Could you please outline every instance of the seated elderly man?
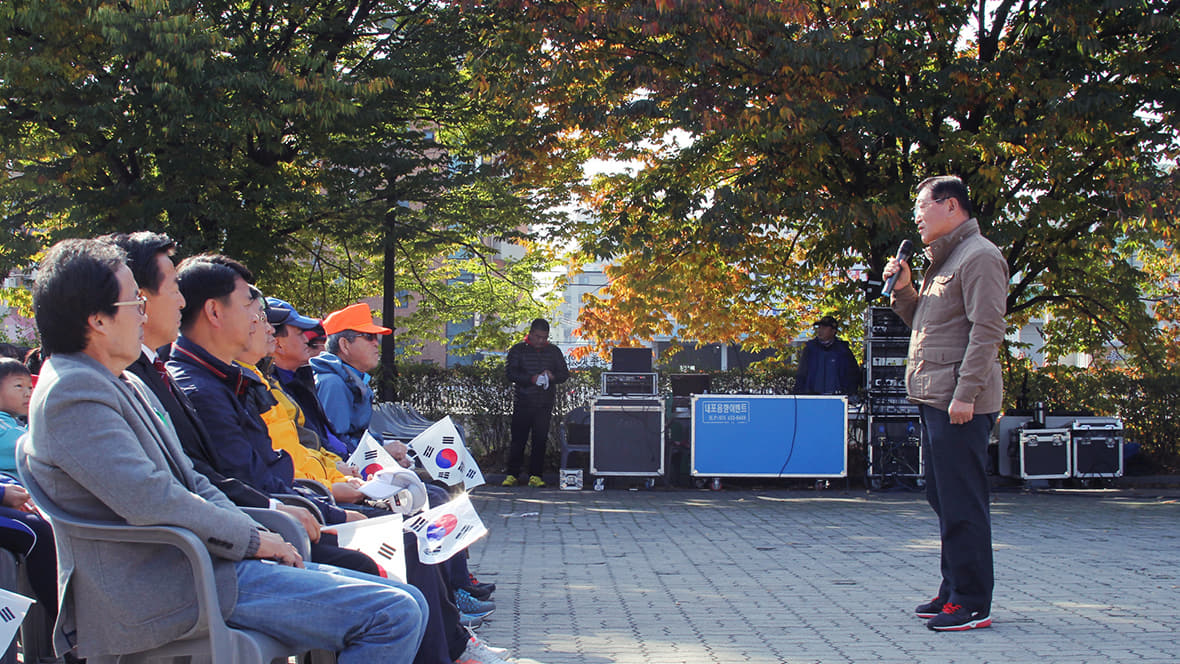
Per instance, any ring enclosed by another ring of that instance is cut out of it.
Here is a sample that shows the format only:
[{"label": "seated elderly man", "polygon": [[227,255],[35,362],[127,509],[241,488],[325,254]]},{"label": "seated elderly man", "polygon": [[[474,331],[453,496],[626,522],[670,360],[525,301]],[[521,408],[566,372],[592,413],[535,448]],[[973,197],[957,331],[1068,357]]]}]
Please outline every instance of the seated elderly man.
[{"label": "seated elderly man", "polygon": [[[222,613],[230,626],[263,632],[291,646],[338,651],[340,663],[411,662],[422,636],[427,608],[421,594],[406,585],[310,563],[306,567],[292,546],[257,524],[192,468],[158,400],[126,368],[140,356],[145,306],[121,249],[97,240],[66,240],[52,247],[40,265],[32,294],[36,321],[47,360],[32,398],[29,435],[19,453],[33,478],[60,508],[79,517],[122,524],[178,526],[192,531],[210,550]],[[57,652],[96,657],[140,651],[170,642],[192,627],[197,618],[191,566],[180,551],[165,545],[125,542],[90,542],[63,537],[59,544],[61,600],[54,641]]]},{"label": "seated elderly man", "polygon": [[348,447],[333,434],[316,392],[315,380],[309,361],[323,350],[326,334],[320,320],[301,315],[292,305],[278,298],[267,297],[268,320],[274,328],[275,346],[273,353],[273,372],[284,390],[298,406],[303,417],[302,425],[316,434],[322,448],[343,459],[349,455]]},{"label": "seated elderly man", "polygon": [[326,351],[311,359],[318,396],[334,433],[348,445],[350,453],[355,450],[371,419],[374,393],[369,384],[370,374],[380,363],[380,336],[391,334],[393,330],[373,324],[373,317],[369,304],[359,303],[329,314],[322,322],[327,335]]},{"label": "seated elderly man", "polygon": [[283,504],[235,477],[230,477],[218,471],[215,452],[217,446],[191,403],[166,370],[157,349],[166,348],[177,339],[181,314],[185,300],[179,289],[176,269],[171,260],[176,246],[168,236],[142,231],[136,233],[105,236],[100,239],[117,245],[126,252],[128,265],[145,301],[147,319],[144,323],[140,357],[126,369],[136,375],[162,404],[184,451],[196,470],[238,506],[260,508],[274,507],[297,519],[306,529],[311,543],[310,552],[312,561],[363,572],[377,572],[375,561],[361,552],[339,547],[336,535],[321,532],[320,525],[308,509]]},{"label": "seated elderly man", "polygon": [[[295,493],[293,463],[288,453],[274,450],[264,421],[247,406],[245,398],[247,386],[258,379],[233,361],[248,345],[253,334],[268,324],[260,311],[260,294],[251,285],[253,274],[238,262],[221,255],[202,255],[184,259],[177,268],[177,278],[184,305],[181,311],[180,337],[173,343],[167,369],[189,400],[211,437],[211,466],[221,474],[238,479],[257,490],[270,495]],[[363,518],[359,513],[342,511],[325,500],[318,504],[328,524]]]}]

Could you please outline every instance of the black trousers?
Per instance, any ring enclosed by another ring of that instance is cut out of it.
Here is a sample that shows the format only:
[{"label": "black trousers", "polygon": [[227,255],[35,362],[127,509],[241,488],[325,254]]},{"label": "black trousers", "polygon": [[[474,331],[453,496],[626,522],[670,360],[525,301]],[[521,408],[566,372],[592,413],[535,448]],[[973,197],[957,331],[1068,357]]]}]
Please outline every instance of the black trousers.
[{"label": "black trousers", "polygon": [[[403,535],[407,582],[421,591],[429,607],[426,630],[414,660],[414,664],[451,664],[460,657],[467,647],[468,634],[459,621],[460,615],[446,580],[447,566],[451,561],[436,565],[422,563],[419,557],[417,535],[406,531]],[[374,517],[388,515],[388,511],[373,507],[353,505],[342,506]],[[427,485],[427,492],[432,501],[439,500],[447,491],[432,485]],[[378,574],[375,563],[367,556],[357,551],[352,552],[368,560],[373,566],[372,574]]]},{"label": "black trousers", "polygon": [[923,405],[920,409],[924,434],[923,438],[927,500],[939,518],[941,541],[941,567],[942,581],[938,595],[943,601],[959,604],[970,610],[990,611],[994,582],[988,480],[986,470],[988,441],[997,414],[976,414],[972,420],[962,425],[952,424],[946,411]]},{"label": "black trousers", "polygon": [[[58,605],[57,598],[57,565],[54,535],[50,524],[35,513],[26,512],[14,508],[0,507],[0,516],[7,520],[0,529],[0,546],[19,556],[24,556],[26,573],[37,600],[44,607],[51,622],[56,619]],[[0,646],[0,655],[4,651]]]},{"label": "black trousers", "polygon": [[540,402],[519,398],[515,400],[511,423],[511,437],[510,450],[506,473],[518,477],[522,476],[521,471],[524,460],[524,447],[531,435],[532,445],[529,456],[528,475],[542,476],[542,474],[553,405],[553,401]]}]

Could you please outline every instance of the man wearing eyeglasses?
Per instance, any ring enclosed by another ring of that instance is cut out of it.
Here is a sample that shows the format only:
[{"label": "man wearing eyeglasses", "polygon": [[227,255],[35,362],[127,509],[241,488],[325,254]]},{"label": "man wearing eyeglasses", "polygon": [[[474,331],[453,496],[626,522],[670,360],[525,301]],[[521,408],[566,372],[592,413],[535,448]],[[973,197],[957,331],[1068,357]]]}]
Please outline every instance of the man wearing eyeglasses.
[{"label": "man wearing eyeglasses", "polygon": [[[30,430],[16,458],[23,472],[62,512],[121,525],[182,527],[192,532],[209,551],[218,601],[228,626],[259,631],[290,645],[336,651],[340,663],[411,662],[424,633],[428,607],[419,590],[382,579],[306,563],[292,545],[261,527],[192,468],[159,401],[136,376],[124,371],[140,357],[147,306],[122,250],[106,241],[66,239],[51,248],[39,266],[32,299],[46,360],[30,408]],[[54,635],[55,651],[83,658],[106,659],[163,645],[188,633],[198,618],[191,563],[174,547],[144,542],[82,539],[61,531],[57,534],[61,599]]]},{"label": "man wearing eyeglasses", "polygon": [[1004,337],[1009,269],[997,246],[981,235],[978,221],[973,217],[966,186],[958,177],[946,176],[925,179],[916,190],[915,221],[930,261],[919,290],[912,284],[910,266],[894,258],[883,270],[884,278],[897,274],[891,301],[893,310],[912,328],[906,374],[907,398],[919,405],[922,422],[927,499],[940,521],[942,581],[937,596],[914,611],[935,631],[960,631],[991,626],[990,609],[994,584],[987,465],[987,443],[1003,399],[998,349]]},{"label": "man wearing eyeglasses", "polygon": [[325,352],[309,360],[314,372],[318,397],[334,434],[347,445],[349,455],[355,450],[361,437],[368,427],[372,414],[373,391],[369,384],[370,372],[378,366],[380,359],[380,336],[391,334],[392,330],[373,323],[372,311],[367,303],[359,303],[329,314],[323,321],[323,327],[328,336]]}]

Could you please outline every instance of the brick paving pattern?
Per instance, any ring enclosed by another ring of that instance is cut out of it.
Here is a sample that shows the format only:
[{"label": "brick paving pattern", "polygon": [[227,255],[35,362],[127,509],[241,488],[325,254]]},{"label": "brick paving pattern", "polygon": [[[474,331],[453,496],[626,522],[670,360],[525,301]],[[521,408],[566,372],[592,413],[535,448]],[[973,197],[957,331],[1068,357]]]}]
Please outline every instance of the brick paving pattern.
[{"label": "brick paving pattern", "polygon": [[1180,508],[1176,500],[1140,492],[1107,494],[997,493],[992,500],[997,583],[992,628],[963,633],[933,633],[911,611],[935,592],[939,579],[937,521],[920,494],[830,490],[820,491],[582,491],[481,487],[472,498],[491,534],[472,547],[472,568],[482,580],[497,582],[497,611],[478,633],[491,644],[513,648],[515,662],[553,664],[641,664],[1002,662],[1175,664],[1180,661]]}]

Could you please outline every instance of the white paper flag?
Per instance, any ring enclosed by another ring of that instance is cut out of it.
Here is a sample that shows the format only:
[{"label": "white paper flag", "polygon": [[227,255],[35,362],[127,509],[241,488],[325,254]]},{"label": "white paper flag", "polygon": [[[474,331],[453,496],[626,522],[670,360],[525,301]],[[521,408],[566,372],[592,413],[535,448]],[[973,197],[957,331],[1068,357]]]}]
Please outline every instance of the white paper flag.
[{"label": "white paper flag", "polygon": [[368,479],[377,472],[384,469],[402,469],[401,465],[397,462],[371,434],[366,431],[363,435],[355,451],[346,462],[357,468],[361,473],[362,479]]},{"label": "white paper flag", "polygon": [[473,488],[485,484],[485,479],[478,465],[470,451],[464,448],[465,458],[464,463],[460,465],[459,470],[461,474],[465,490],[469,491]]},{"label": "white paper flag", "polygon": [[34,601],[27,597],[0,588],[0,644],[4,644],[0,651],[7,649],[7,644],[11,644],[15,638],[18,630],[29,608]]},{"label": "white paper flag", "polygon": [[487,530],[475,510],[467,494],[464,493],[445,504],[429,510],[407,520],[404,527],[417,535],[419,556],[423,563],[434,564],[444,562],[479,538],[486,534]]},{"label": "white paper flag", "polygon": [[387,573],[390,578],[406,583],[404,530],[402,526],[403,517],[399,514],[384,516],[334,525],[330,529],[337,533],[339,546],[360,551],[374,559]]},{"label": "white paper flag", "polygon": [[426,470],[430,473],[431,477],[452,486],[464,481],[464,474],[470,470],[467,466],[467,451],[451,418],[447,416],[433,424],[413,439],[408,445]]}]

